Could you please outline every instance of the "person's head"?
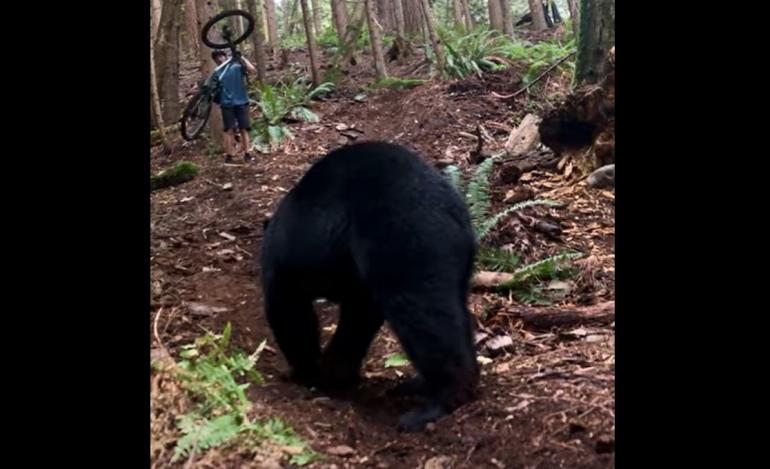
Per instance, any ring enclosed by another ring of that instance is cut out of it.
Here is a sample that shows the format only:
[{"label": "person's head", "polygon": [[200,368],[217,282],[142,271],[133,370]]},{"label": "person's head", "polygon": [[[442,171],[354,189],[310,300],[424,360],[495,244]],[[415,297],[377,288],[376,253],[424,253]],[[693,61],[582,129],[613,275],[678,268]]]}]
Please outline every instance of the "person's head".
[{"label": "person's head", "polygon": [[221,64],[226,60],[227,56],[225,52],[221,50],[214,50],[211,55],[213,60],[214,60],[217,65]]}]

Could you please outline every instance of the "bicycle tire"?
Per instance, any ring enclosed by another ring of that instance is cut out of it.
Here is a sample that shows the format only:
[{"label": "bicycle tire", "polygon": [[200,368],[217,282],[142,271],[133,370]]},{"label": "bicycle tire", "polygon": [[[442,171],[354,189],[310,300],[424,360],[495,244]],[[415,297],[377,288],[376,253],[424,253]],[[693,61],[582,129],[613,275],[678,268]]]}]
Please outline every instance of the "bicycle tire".
[{"label": "bicycle tire", "polygon": [[[205,45],[213,49],[225,49],[238,44],[242,42],[252,33],[255,28],[255,22],[253,17],[248,12],[241,10],[229,10],[216,15],[207,22],[202,29],[201,34],[201,38]],[[216,23],[231,16],[241,16],[246,20],[247,24],[245,25],[243,34],[235,39],[230,43],[218,43],[211,40],[208,36],[211,29]]]},{"label": "bicycle tire", "polygon": [[[183,138],[189,142],[197,138],[205,127],[210,115],[213,99],[210,93],[201,91],[196,94],[189,102],[184,111],[181,121],[181,133]],[[198,120],[197,124],[191,123],[196,117]],[[205,106],[202,110],[200,106]]]}]

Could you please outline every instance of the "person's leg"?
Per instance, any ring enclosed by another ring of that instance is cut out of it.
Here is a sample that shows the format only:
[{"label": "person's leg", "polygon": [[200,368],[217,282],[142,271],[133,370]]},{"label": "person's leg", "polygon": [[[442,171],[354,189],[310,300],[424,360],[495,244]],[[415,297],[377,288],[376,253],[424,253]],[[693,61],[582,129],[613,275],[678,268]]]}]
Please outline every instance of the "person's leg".
[{"label": "person's leg", "polygon": [[225,153],[225,163],[232,163],[232,158],[235,153],[233,131],[236,124],[236,121],[234,109],[230,107],[222,107],[223,128],[224,132],[223,141]]},{"label": "person's leg", "polygon": [[249,132],[251,129],[251,125],[248,113],[248,105],[244,105],[236,108],[236,114],[240,130],[241,142],[241,146],[244,152],[244,161],[248,162],[253,160],[253,158],[250,154],[250,145]]}]

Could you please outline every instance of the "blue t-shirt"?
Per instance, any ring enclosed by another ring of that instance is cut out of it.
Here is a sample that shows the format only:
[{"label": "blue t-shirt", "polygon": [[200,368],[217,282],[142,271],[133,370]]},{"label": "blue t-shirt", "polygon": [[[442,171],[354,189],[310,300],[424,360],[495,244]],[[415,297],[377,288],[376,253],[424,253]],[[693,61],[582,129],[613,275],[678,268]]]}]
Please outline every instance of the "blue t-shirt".
[{"label": "blue t-shirt", "polygon": [[245,78],[246,75],[242,65],[238,62],[234,62],[224,66],[217,72],[218,74],[221,87],[219,103],[220,107],[231,107],[247,105],[249,101]]}]

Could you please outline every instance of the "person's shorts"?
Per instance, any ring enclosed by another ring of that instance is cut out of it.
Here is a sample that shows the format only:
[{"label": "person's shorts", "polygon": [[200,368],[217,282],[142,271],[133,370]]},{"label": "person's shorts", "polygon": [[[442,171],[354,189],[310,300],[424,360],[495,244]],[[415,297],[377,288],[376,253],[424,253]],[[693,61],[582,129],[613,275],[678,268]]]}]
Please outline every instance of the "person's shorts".
[{"label": "person's shorts", "polygon": [[243,106],[223,107],[221,109],[223,120],[223,126],[225,131],[240,129],[250,130],[251,128],[248,112],[248,105],[241,105]]}]

